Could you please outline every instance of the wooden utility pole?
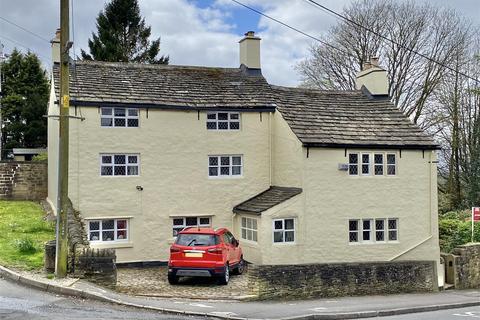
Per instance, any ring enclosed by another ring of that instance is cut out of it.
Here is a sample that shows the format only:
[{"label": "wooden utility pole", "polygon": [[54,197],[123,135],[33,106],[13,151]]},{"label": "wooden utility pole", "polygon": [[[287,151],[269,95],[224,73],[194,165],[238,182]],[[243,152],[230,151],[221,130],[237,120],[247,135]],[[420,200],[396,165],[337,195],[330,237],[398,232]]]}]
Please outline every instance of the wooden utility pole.
[{"label": "wooden utility pole", "polygon": [[62,278],[66,276],[67,272],[68,246],[68,227],[67,223],[68,213],[68,188],[69,132],[69,103],[70,99],[69,94],[69,49],[71,45],[69,41],[69,0],[60,0],[60,23],[61,27],[60,34],[60,88],[59,103],[60,107],[59,118],[59,147],[58,180],[57,211],[56,246],[56,254],[55,273],[57,278]]}]

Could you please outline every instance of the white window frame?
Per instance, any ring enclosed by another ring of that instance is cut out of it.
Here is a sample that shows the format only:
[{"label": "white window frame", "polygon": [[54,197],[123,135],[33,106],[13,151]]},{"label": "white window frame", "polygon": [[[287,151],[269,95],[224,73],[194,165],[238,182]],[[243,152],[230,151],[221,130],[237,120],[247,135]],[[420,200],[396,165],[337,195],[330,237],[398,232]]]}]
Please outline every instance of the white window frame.
[{"label": "white window frame", "polygon": [[[242,178],[244,173],[244,164],[243,155],[208,155],[208,177],[211,179],[223,179]],[[229,175],[221,175],[221,167],[227,167],[227,165],[221,165],[221,159],[229,156],[229,166],[228,164],[229,171]],[[233,165],[233,158],[237,158],[240,157],[240,165]],[[210,175],[210,168],[217,168],[217,175]],[[217,165],[211,165],[210,158],[217,158]],[[233,167],[240,168],[240,174],[233,174]]]},{"label": "white window frame", "polygon": [[[96,243],[108,243],[129,242],[130,223],[128,218],[109,218],[105,219],[97,219],[87,220],[88,224],[88,236],[89,242]],[[114,231],[114,240],[103,240],[103,231]],[[114,229],[103,229],[103,221],[114,220]],[[93,230],[90,228],[90,224],[95,222],[99,223],[99,230]],[[117,231],[125,231],[126,237],[123,239],[118,239]],[[97,232],[99,233],[99,240],[91,240],[91,234]],[[118,221],[125,221],[126,225],[125,224],[126,228],[118,229]]]},{"label": "white window frame", "polygon": [[[399,243],[399,218],[366,218],[364,219],[348,219],[348,241],[350,245],[366,244]],[[355,221],[357,222],[357,230],[350,230],[350,222]],[[393,220],[397,221],[396,222],[396,228],[389,228],[389,221]],[[353,232],[357,234],[357,241],[351,241],[350,236]],[[364,229],[364,221],[370,221],[370,229]],[[377,232],[383,232],[383,240],[377,240]],[[383,221],[383,229],[377,228],[377,221],[381,221],[379,220]],[[369,232],[370,236],[370,240],[364,240],[364,232]],[[396,240],[391,240],[390,232],[395,232],[396,236]]]},{"label": "white window frame", "polygon": [[[296,218],[283,218],[279,219],[273,219],[272,224],[272,243],[275,245],[286,245],[295,244],[297,235],[296,234]],[[288,232],[292,232],[293,230],[293,237],[294,241],[285,241],[285,233]],[[286,229],[285,226],[285,220],[293,220],[293,229]],[[282,241],[280,242],[275,242],[275,233],[277,232],[282,232]],[[282,221],[282,229],[275,229],[275,222],[277,222],[278,221]]]},{"label": "white window frame", "polygon": [[[353,177],[358,176],[391,177],[398,175],[398,158],[396,153],[392,152],[352,152],[348,154],[348,175]],[[357,163],[350,162],[350,155],[357,155]],[[382,155],[382,163],[375,162],[375,155]],[[393,156],[395,161],[391,164],[388,163],[388,156]],[[352,166],[357,168],[357,173],[353,175],[350,171]],[[380,166],[382,167],[382,174],[377,174],[375,169]],[[368,173],[363,173],[363,166],[368,165]],[[395,174],[389,174],[389,168],[392,168],[393,166]],[[364,162],[363,156],[368,156],[368,162]]]},{"label": "white window frame", "polygon": [[[106,128],[115,128],[113,127],[122,128],[138,128],[140,125],[140,121],[139,117],[140,111],[138,108],[116,107],[101,107],[100,114],[100,119],[101,117],[100,123],[101,127]],[[125,111],[125,116],[116,116],[115,114],[115,110],[118,109],[124,109]],[[124,126],[120,126],[115,124],[115,119],[125,119],[125,124]],[[102,119],[111,119],[112,123],[112,125],[111,126],[107,125],[102,125]],[[137,121],[137,126],[131,126],[127,123],[129,119],[136,119]],[[111,115],[108,115],[104,114],[104,110],[111,110]],[[137,115],[130,115],[130,111],[134,111]]]},{"label": "white window frame", "polygon": [[[140,176],[140,154],[136,153],[137,154],[123,153],[101,153],[99,161],[100,161],[100,177],[136,177]],[[125,156],[125,164],[114,164],[115,156]],[[112,175],[102,175],[102,167],[112,167]],[[115,174],[115,167],[125,167],[125,175]],[[128,174],[128,167],[137,167],[137,174]],[[137,158],[136,163],[129,163],[129,158],[134,156]],[[111,157],[111,163],[103,162],[103,157]]]},{"label": "white window frame", "polygon": [[[216,131],[239,131],[240,129],[241,123],[240,116],[240,112],[218,111],[213,111],[211,112],[207,112],[206,127],[207,130]],[[227,129],[219,129],[219,123],[226,123],[227,125]],[[219,114],[227,114],[227,119],[223,120],[219,120]],[[231,128],[231,123],[238,123],[238,128]],[[215,128],[209,128],[209,124],[215,124]]]},{"label": "white window frame", "polygon": [[[172,221],[172,231],[173,237],[176,237],[177,233],[181,231],[188,227],[199,227],[206,228],[211,227],[212,223],[212,217],[210,216],[180,216],[178,217],[171,217]],[[186,225],[186,219],[194,219],[192,218],[196,218],[197,222],[196,225]],[[183,219],[183,223],[180,225],[175,225],[173,221],[177,219]],[[201,219],[209,219],[209,224],[201,223]],[[177,229],[181,229],[180,228],[182,229],[177,231]]]},{"label": "white window frame", "polygon": [[[258,219],[251,217],[241,217],[241,239],[248,241],[254,242],[258,242]],[[250,240],[249,238],[249,231],[251,235]],[[247,225],[249,225],[248,221],[250,221],[250,227]]]}]

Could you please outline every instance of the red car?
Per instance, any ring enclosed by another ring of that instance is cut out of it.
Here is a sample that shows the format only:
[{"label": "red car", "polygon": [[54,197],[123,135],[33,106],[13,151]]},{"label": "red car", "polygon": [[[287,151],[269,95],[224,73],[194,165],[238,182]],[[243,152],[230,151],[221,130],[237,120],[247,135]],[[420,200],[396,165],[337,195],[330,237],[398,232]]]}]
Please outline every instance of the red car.
[{"label": "red car", "polygon": [[183,276],[196,277],[217,277],[219,283],[226,285],[230,278],[230,273],[240,274],[244,272],[245,264],[243,258],[243,254],[238,242],[230,231],[225,228],[218,229],[190,227],[178,233],[176,241],[170,248],[170,257],[168,267],[168,280],[170,284],[174,284],[178,283],[178,279]]}]

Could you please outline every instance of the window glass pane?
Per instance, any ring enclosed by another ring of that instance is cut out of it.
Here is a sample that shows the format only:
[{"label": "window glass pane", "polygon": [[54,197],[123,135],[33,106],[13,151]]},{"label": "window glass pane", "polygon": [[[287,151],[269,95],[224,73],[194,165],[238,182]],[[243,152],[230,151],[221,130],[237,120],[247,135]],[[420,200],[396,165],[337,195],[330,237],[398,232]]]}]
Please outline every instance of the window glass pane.
[{"label": "window glass pane", "polygon": [[371,225],[371,220],[363,220],[363,229],[365,230],[369,230]]},{"label": "window glass pane", "polygon": [[246,223],[246,227],[251,229],[252,227],[252,219],[247,219]]},{"label": "window glass pane", "polygon": [[387,154],[387,164],[395,164],[395,154]]},{"label": "window glass pane", "polygon": [[383,154],[375,154],[374,156],[374,160],[375,164],[383,164]]},{"label": "window glass pane", "polygon": [[354,164],[354,163],[358,163],[358,154],[349,154],[349,163]]},{"label": "window glass pane", "polygon": [[102,241],[114,241],[114,231],[103,231],[102,234]]},{"label": "window glass pane", "polygon": [[239,166],[233,166],[232,169],[232,175],[241,175],[241,167]]},{"label": "window glass pane", "polygon": [[128,166],[127,169],[127,175],[138,175],[138,166]]},{"label": "window glass pane", "polygon": [[228,120],[228,113],[218,113],[218,120]]},{"label": "window glass pane", "polygon": [[101,108],[101,115],[112,115],[112,108]]},{"label": "window glass pane", "polygon": [[252,230],[248,229],[247,230],[247,238],[248,240],[252,240],[253,236],[252,234]]},{"label": "window glass pane", "polygon": [[356,165],[349,165],[349,174],[352,175],[357,175],[358,173],[358,166]]},{"label": "window glass pane", "polygon": [[364,241],[368,241],[372,240],[370,238],[370,231],[363,231],[363,239]]},{"label": "window glass pane", "polygon": [[245,228],[246,226],[246,218],[241,217],[243,218],[241,219],[242,223],[242,227]]},{"label": "window glass pane", "polygon": [[356,232],[349,232],[349,242],[358,242],[358,233]]},{"label": "window glass pane", "polygon": [[365,163],[369,163],[369,154],[362,154],[362,162]]},{"label": "window glass pane", "polygon": [[207,122],[207,129],[217,129],[217,125],[216,122]]},{"label": "window glass pane", "polygon": [[350,220],[349,223],[349,229],[350,231],[354,231],[358,230],[358,221],[356,220]]},{"label": "window glass pane", "polygon": [[257,220],[256,219],[252,219],[252,229],[257,230]]},{"label": "window glass pane", "polygon": [[216,119],[216,114],[214,113],[208,113],[207,115],[207,119]]},{"label": "window glass pane", "polygon": [[369,165],[367,164],[368,165],[363,164],[362,167],[362,174],[369,174]]},{"label": "window glass pane", "polygon": [[397,231],[389,231],[389,241],[396,241],[397,239]]},{"label": "window glass pane", "polygon": [[230,122],[230,129],[233,130],[238,130],[239,128],[239,122]]},{"label": "window glass pane", "polygon": [[179,225],[183,225],[184,221],[184,219],[182,218],[174,218],[173,221],[173,225],[175,226]]},{"label": "window glass pane", "polygon": [[118,127],[125,127],[126,121],[124,118],[115,118],[114,121],[115,126]]},{"label": "window glass pane", "polygon": [[235,165],[241,165],[241,157],[237,156],[233,156],[235,157],[232,157],[232,164]]},{"label": "window glass pane", "polygon": [[294,242],[294,231],[285,231],[285,242]]},{"label": "window glass pane", "polygon": [[254,231],[253,234],[253,238],[252,239],[253,241],[257,241],[257,231]]},{"label": "window glass pane", "polygon": [[200,225],[209,225],[210,223],[210,218],[208,218],[202,217],[204,218],[200,218]]},{"label": "window glass pane", "polygon": [[228,123],[229,122],[218,122],[218,129],[221,130],[227,130],[229,128]]},{"label": "window glass pane", "polygon": [[100,233],[98,231],[96,232],[91,232],[90,235],[89,240],[92,241],[96,241],[100,240],[99,237]]},{"label": "window glass pane", "polygon": [[229,165],[230,163],[230,157],[221,157],[221,165]]},{"label": "window glass pane", "polygon": [[383,175],[383,165],[375,165],[375,175]]},{"label": "window glass pane", "polygon": [[396,169],[395,165],[387,165],[387,174],[390,175],[395,175],[396,173]]},{"label": "window glass pane", "polygon": [[221,167],[221,169],[220,174],[223,175],[229,175],[230,173],[229,167]]},{"label": "window glass pane", "polygon": [[136,109],[128,109],[128,115],[131,116],[138,116],[138,110]]},{"label": "window glass pane", "polygon": [[126,170],[125,166],[115,166],[114,169],[114,175],[118,175],[122,176],[126,175]]},{"label": "window glass pane", "polygon": [[241,230],[242,232],[242,238],[245,239],[246,239],[246,229],[241,228],[243,229]]},{"label": "window glass pane", "polygon": [[383,230],[385,226],[384,220],[382,219],[377,219],[376,221],[375,219],[376,230]]},{"label": "window glass pane", "polygon": [[127,224],[126,220],[117,220],[117,229],[125,229],[127,228]]},{"label": "window glass pane", "polygon": [[103,220],[102,223],[102,228],[103,230],[110,229],[114,229],[114,220]]},{"label": "window glass pane", "polygon": [[284,220],[285,226],[285,230],[293,230],[294,228],[294,219],[286,219]]},{"label": "window glass pane", "polygon": [[124,108],[115,108],[114,112],[115,116],[125,116],[126,114],[126,109]]},{"label": "window glass pane", "polygon": [[128,156],[128,163],[137,163],[138,159],[138,157],[136,156]]},{"label": "window glass pane", "polygon": [[209,167],[209,176],[218,176],[218,168],[216,167]]},{"label": "window glass pane", "polygon": [[101,126],[105,127],[109,127],[113,126],[113,119],[111,118],[101,118]]},{"label": "window glass pane", "polygon": [[186,226],[197,226],[197,217],[188,217],[184,220],[186,220]]},{"label": "window glass pane", "polygon": [[125,230],[118,230],[117,233],[117,240],[122,240],[127,239],[127,231]]},{"label": "window glass pane", "polygon": [[218,157],[209,157],[209,164],[210,166],[214,166],[218,165]]},{"label": "window glass pane", "polygon": [[139,120],[137,119],[128,119],[128,122],[127,123],[128,127],[138,127]]},{"label": "window glass pane", "polygon": [[234,120],[239,119],[239,114],[237,113],[230,113],[230,119]]},{"label": "window glass pane", "polygon": [[283,222],[282,220],[278,220],[274,222],[274,229],[277,230],[282,230],[283,228]]},{"label": "window glass pane", "polygon": [[389,219],[388,222],[388,228],[391,229],[397,229],[397,220],[395,219]]},{"label": "window glass pane", "polygon": [[126,159],[126,156],[124,155],[115,155],[114,158],[114,163],[117,164],[125,164],[126,162],[125,163]]},{"label": "window glass pane", "polygon": [[377,231],[376,234],[376,241],[384,241],[384,231]]},{"label": "window glass pane", "polygon": [[274,242],[283,242],[283,232],[274,232]]},{"label": "window glass pane", "polygon": [[90,222],[89,223],[89,229],[92,230],[99,230],[100,225],[98,221],[92,221]]},{"label": "window glass pane", "polygon": [[111,166],[102,166],[101,169],[101,175],[104,176],[109,176],[113,175],[113,171]]},{"label": "window glass pane", "polygon": [[102,161],[103,164],[107,164],[112,162],[112,157],[110,156],[103,156],[101,157]]}]

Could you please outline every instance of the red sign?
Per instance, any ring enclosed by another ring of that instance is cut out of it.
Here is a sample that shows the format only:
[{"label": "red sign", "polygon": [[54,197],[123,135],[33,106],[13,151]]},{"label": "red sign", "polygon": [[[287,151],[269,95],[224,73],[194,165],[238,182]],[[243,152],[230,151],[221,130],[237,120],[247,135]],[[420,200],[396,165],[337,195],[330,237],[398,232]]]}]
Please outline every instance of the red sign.
[{"label": "red sign", "polygon": [[480,207],[473,207],[472,210],[472,220],[475,222],[479,222],[480,220]]}]

